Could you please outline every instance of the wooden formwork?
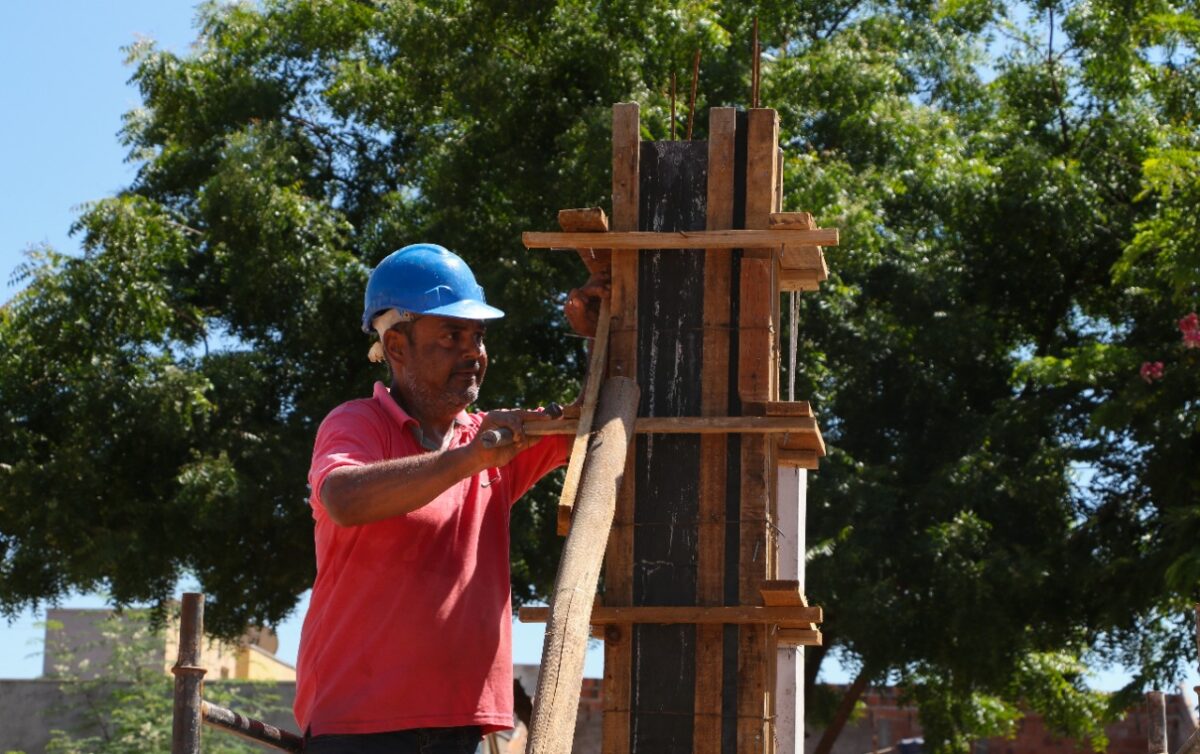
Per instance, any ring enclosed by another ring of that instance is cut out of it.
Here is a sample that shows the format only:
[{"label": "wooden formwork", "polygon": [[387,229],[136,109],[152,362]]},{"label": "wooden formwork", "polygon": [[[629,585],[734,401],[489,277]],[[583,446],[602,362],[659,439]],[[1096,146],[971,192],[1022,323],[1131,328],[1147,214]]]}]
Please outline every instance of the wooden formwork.
[{"label": "wooden formwork", "polygon": [[[813,468],[825,449],[807,402],[780,402],[780,290],[813,290],[826,275],[821,246],[837,244],[836,231],[817,229],[807,213],[782,213],[782,159],[777,112],[767,109],[712,108],[707,141],[641,142],[638,105],[617,103],[613,110],[612,220],[596,209],[560,213],[563,233],[526,233],[526,246],[578,248],[589,267],[610,257],[612,280],[606,374],[636,378],[641,391],[638,428],[628,460],[606,553],[601,603],[591,616],[605,639],[603,750],[605,754],[775,752],[774,699],[777,647],[820,643],[820,609],[807,607],[797,581],[779,582],[776,479],[780,465]],[[525,610],[523,619],[544,619],[544,611]],[[772,429],[790,421],[790,432]]]}]

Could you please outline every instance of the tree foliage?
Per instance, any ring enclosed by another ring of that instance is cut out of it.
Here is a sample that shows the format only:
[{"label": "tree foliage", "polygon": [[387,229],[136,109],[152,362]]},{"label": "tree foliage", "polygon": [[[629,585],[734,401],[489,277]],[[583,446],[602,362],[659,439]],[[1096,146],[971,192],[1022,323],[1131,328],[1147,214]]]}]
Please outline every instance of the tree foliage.
[{"label": "tree foliage", "polygon": [[[129,114],[122,135],[139,170],[130,188],[85,210],[75,228],[86,249],[81,258],[39,249],[20,273],[28,285],[0,313],[0,606],[9,611],[80,588],[107,587],[118,603],[164,599],[183,570],[195,572],[212,601],[209,624],[228,634],[285,616],[311,580],[311,535],[303,481],[316,424],[334,404],[365,392],[380,373],[366,362],[357,309],[367,269],[396,246],[432,238],[464,254],[507,319],[488,333],[494,361],[485,395],[487,405],[524,405],[572,394],[583,352],[555,311],[583,270],[566,255],[520,251],[519,231],[550,227],[557,208],[607,204],[610,103],[640,101],[645,139],[669,134],[667,80],[702,50],[697,132],[703,138],[705,108],[747,101],[750,29],[756,15],[765,45],[763,103],[781,110],[788,204],[843,230],[827,286],[802,302],[797,396],[813,399],[831,450],[810,490],[810,596],[829,607],[826,637],[844,660],[875,679],[899,678],[921,704],[923,723],[939,750],[960,750],[970,737],[1009,729],[1020,698],[1070,734],[1097,737],[1104,710],[1087,688],[1083,662],[1124,661],[1138,673],[1128,692],[1173,679],[1190,653],[1181,610],[1198,596],[1198,357],[1180,322],[1200,307],[1197,7],[1191,0],[792,2],[395,2],[266,0],[259,5],[201,5],[196,48],[182,57],[139,43],[129,57],[145,106]],[[515,597],[545,593],[557,555],[549,490],[514,513]]]}]

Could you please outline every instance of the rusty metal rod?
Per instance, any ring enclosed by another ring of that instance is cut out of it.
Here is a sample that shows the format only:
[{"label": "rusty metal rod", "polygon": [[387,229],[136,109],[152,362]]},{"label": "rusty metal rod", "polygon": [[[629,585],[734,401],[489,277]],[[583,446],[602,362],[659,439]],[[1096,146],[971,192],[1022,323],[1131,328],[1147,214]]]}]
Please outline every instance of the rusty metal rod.
[{"label": "rusty metal rod", "polygon": [[203,722],[210,726],[271,747],[285,751],[298,752],[302,751],[304,743],[299,735],[258,720],[245,716],[226,708],[204,701],[201,706]]},{"label": "rusty metal rod", "polygon": [[758,108],[759,104],[759,74],[760,54],[758,20],[757,14],[753,22],[753,32],[751,50],[752,54],[751,77],[751,108]]},{"label": "rusty metal rod", "polygon": [[692,140],[695,105],[697,93],[698,76],[701,52],[698,47],[694,56],[692,75],[688,122],[686,141]]},{"label": "rusty metal rod", "polygon": [[172,754],[200,754],[201,700],[203,680],[206,671],[199,664],[201,642],[203,631],[203,618],[204,596],[198,593],[184,593],[182,603],[179,646],[176,663],[171,670],[175,677],[173,705]]},{"label": "rusty metal rod", "polygon": [[670,135],[671,142],[676,140],[676,74],[672,71],[670,79],[671,120]]}]

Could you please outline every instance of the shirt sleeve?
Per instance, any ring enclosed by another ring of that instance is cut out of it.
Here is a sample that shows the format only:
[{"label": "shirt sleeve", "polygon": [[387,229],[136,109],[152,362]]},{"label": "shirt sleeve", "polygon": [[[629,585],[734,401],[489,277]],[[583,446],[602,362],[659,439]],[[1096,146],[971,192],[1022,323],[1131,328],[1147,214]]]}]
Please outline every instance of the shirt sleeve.
[{"label": "shirt sleeve", "polygon": [[574,435],[547,435],[534,446],[516,456],[505,468],[511,486],[512,502],[516,501],[547,473],[565,464],[569,458],[574,439]]},{"label": "shirt sleeve", "polygon": [[329,414],[322,423],[317,434],[308,479],[310,487],[310,503],[315,517],[324,516],[324,507],[320,500],[321,486],[331,472],[341,467],[362,466],[387,458],[386,437],[378,418],[370,407],[356,403],[342,405]]}]

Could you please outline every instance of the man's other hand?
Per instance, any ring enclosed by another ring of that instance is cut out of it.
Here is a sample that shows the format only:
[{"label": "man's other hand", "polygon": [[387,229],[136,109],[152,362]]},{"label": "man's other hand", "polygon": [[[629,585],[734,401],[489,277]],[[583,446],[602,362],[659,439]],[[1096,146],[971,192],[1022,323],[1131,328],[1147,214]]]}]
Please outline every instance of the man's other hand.
[{"label": "man's other hand", "polygon": [[584,286],[571,290],[564,306],[564,314],[569,324],[576,333],[585,337],[594,337],[596,333],[601,302],[611,296],[611,277],[608,271],[599,271],[592,274]]}]

